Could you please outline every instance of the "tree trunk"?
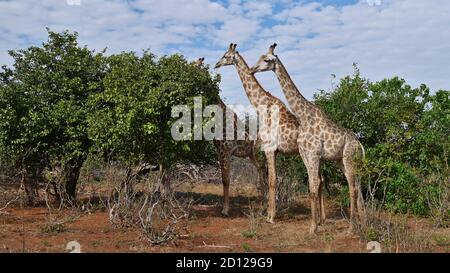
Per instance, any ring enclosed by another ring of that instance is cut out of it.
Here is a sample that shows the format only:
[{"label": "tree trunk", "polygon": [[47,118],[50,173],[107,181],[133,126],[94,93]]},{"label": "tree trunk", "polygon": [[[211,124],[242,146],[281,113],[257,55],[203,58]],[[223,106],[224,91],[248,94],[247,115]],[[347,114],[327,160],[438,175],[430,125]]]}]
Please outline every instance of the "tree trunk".
[{"label": "tree trunk", "polygon": [[160,164],[159,167],[159,173],[161,181],[160,187],[159,187],[158,191],[164,196],[166,196],[171,193],[171,184],[169,179],[167,176],[168,174],[166,168],[163,164]]},{"label": "tree trunk", "polygon": [[38,192],[38,182],[36,178],[25,175],[23,178],[23,182],[25,190],[27,201],[27,205],[32,206],[36,205],[38,197],[39,197]]},{"label": "tree trunk", "polygon": [[124,181],[122,181],[121,186],[121,191],[125,192],[127,197],[132,197],[134,192],[134,183],[136,179],[137,174],[133,172],[133,168],[132,167],[128,167],[126,170],[126,176]]},{"label": "tree trunk", "polygon": [[81,159],[77,159],[68,163],[65,167],[63,173],[62,181],[65,188],[65,192],[69,200],[67,201],[71,201],[75,200],[76,196],[76,188],[82,166],[85,160]]}]

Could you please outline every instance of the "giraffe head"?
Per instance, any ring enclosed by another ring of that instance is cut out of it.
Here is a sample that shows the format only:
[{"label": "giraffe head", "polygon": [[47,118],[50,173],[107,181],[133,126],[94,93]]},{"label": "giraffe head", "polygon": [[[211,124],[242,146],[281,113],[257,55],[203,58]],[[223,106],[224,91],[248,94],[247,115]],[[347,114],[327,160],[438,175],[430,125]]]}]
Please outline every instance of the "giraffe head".
[{"label": "giraffe head", "polygon": [[235,63],[236,57],[236,50],[237,44],[235,44],[231,43],[227,51],[223,56],[217,63],[215,66],[215,70],[216,69],[223,66],[232,65]]},{"label": "giraffe head", "polygon": [[275,70],[278,59],[277,55],[274,54],[274,50],[277,45],[275,42],[274,44],[270,46],[268,52],[260,57],[256,64],[251,68],[251,72],[252,74],[271,70]]},{"label": "giraffe head", "polygon": [[197,60],[193,62],[193,65],[197,67],[201,67],[203,64],[205,58],[203,57],[202,57]]}]

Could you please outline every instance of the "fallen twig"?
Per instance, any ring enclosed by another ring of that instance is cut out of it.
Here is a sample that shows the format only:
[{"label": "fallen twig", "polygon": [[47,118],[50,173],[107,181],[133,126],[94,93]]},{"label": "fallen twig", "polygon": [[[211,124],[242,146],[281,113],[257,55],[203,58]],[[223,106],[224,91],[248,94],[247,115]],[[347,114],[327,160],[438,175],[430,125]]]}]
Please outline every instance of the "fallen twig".
[{"label": "fallen twig", "polygon": [[233,248],[229,246],[217,245],[210,245],[206,244],[203,240],[203,246],[199,246],[197,247],[204,248],[224,248],[232,250]]}]

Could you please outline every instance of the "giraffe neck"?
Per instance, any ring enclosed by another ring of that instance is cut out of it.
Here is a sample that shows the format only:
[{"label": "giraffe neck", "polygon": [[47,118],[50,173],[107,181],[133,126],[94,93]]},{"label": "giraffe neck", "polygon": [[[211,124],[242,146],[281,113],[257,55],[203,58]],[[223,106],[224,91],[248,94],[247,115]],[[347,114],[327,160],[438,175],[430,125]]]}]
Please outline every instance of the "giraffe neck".
[{"label": "giraffe neck", "polygon": [[313,105],[305,98],[303,96],[298,89],[280,60],[279,59],[276,66],[275,73],[280,84],[283,92],[293,113],[299,120],[303,120],[303,119],[308,113]]},{"label": "giraffe neck", "polygon": [[268,104],[271,95],[266,91],[263,88],[258,81],[255,76],[250,73],[250,69],[248,65],[240,54],[236,52],[236,61],[235,66],[237,69],[238,73],[243,85],[245,91],[251,104],[255,108],[265,103]]},{"label": "giraffe neck", "polygon": [[227,107],[221,98],[219,96],[218,103],[219,107],[221,108],[224,113],[227,109]]}]

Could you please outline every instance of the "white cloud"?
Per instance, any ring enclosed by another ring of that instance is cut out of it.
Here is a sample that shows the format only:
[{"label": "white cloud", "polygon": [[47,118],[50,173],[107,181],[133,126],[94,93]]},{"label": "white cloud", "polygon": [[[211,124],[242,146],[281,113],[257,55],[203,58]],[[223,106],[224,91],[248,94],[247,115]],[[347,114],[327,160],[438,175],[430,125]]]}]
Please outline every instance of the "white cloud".
[{"label": "white cloud", "polygon": [[213,32],[214,40],[217,45],[227,45],[230,41],[236,43],[242,43],[247,41],[251,38],[255,36],[259,29],[259,22],[249,19],[242,17],[238,18],[231,20],[225,21],[223,25],[220,28]]},{"label": "white cloud", "polygon": [[246,12],[246,16],[253,18],[259,18],[264,16],[268,16],[272,14],[272,5],[270,2],[266,2],[254,0],[246,2],[243,3],[243,7]]},{"label": "white cloud", "polygon": [[[0,0],[0,22],[8,22],[0,25],[0,64],[10,64],[11,60],[7,55],[7,50],[42,43],[46,38],[45,26],[57,31],[67,29],[79,32],[81,43],[98,50],[107,47],[110,53],[133,50],[138,52],[148,48],[158,54],[180,53],[193,60],[203,55],[208,63],[213,64],[221,57],[230,42],[238,42],[240,51],[251,66],[273,41],[279,44],[277,52],[300,89],[309,99],[317,89],[330,89],[330,75],[334,72],[339,78],[351,72],[353,62],[358,62],[363,75],[373,80],[379,80],[386,77],[399,76],[405,78],[413,87],[423,82],[433,89],[450,89],[450,66],[448,62],[450,58],[450,3],[446,0],[383,0],[380,5],[370,5],[364,0],[352,5],[340,6],[300,1],[251,1],[231,0],[224,3],[211,0],[171,0],[167,1],[145,0],[82,0],[79,6],[67,5],[66,1],[45,0],[39,1],[18,0],[10,1]],[[221,68],[223,96],[231,103],[248,102],[234,67]],[[263,85],[276,96],[285,99],[272,72],[257,74]]]},{"label": "white cloud", "polygon": [[[416,86],[423,82],[433,89],[450,88],[448,77],[450,70],[448,63],[450,59],[450,31],[448,27],[450,23],[450,4],[446,1],[429,1],[398,0],[394,1],[383,1],[381,6],[369,6],[364,0],[357,4],[343,7],[322,6],[316,3],[301,5],[279,13],[275,17],[281,21],[278,25],[264,31],[264,36],[255,43],[270,43],[266,41],[280,39],[278,53],[301,90],[310,98],[317,89],[330,89],[330,75],[334,73],[341,77],[351,72],[351,63],[358,62],[363,74],[373,80],[379,80],[386,77],[399,76],[405,78],[409,84]],[[311,38],[307,37],[310,32],[315,33]]]}]

